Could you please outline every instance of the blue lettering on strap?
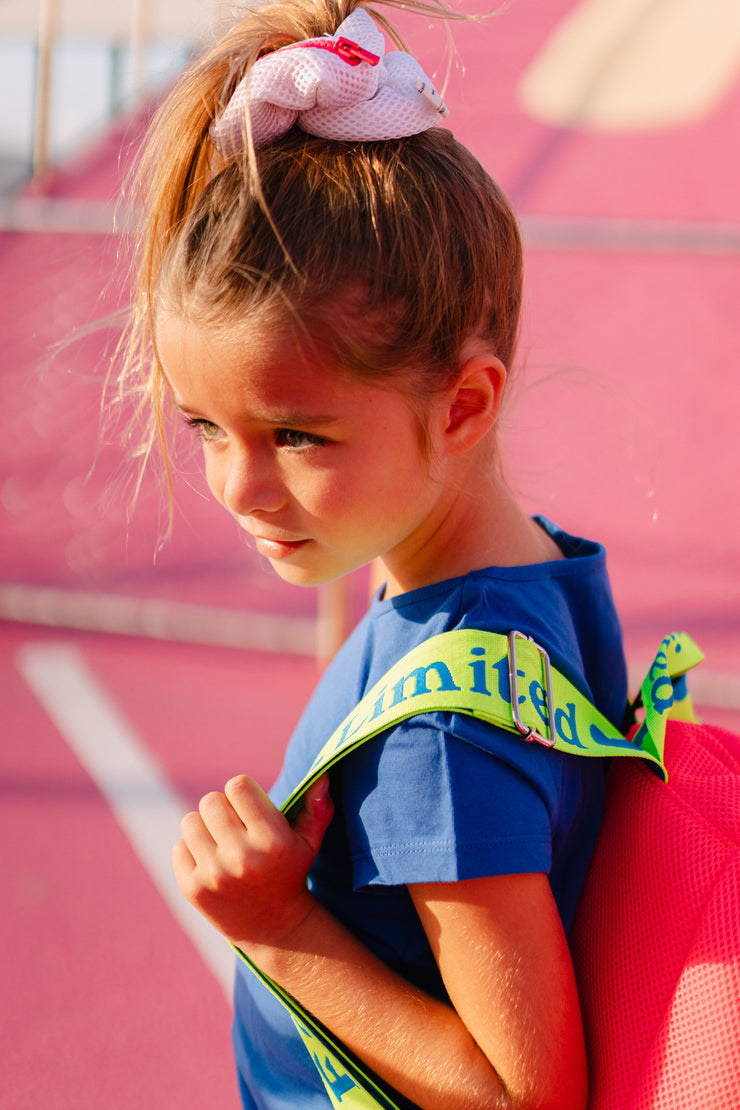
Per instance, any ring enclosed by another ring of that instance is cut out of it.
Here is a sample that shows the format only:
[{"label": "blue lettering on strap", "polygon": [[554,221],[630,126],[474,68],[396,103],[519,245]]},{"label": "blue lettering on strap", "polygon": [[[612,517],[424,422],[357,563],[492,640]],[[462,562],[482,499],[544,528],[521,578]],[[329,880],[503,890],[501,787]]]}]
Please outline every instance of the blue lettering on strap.
[{"label": "blue lettering on strap", "polygon": [[318,1069],[324,1078],[332,1093],[339,1103],[342,1101],[343,1096],[356,1086],[355,1082],[346,1072],[338,1073],[329,1058],[325,1056],[324,1065],[322,1065],[317,1055],[314,1054],[314,1061]]},{"label": "blue lettering on strap", "polygon": [[646,753],[652,754],[662,763],[661,754],[650,733],[647,720],[644,720],[634,734],[633,739],[633,746]]},{"label": "blue lettering on strap", "polygon": [[415,697],[431,692],[427,684],[427,678],[429,671],[436,670],[439,680],[438,692],[445,692],[460,691],[461,688],[454,683],[450,670],[444,662],[436,661],[426,666],[419,666],[398,681],[394,687],[394,700],[388,708],[392,708],[406,700],[405,687],[408,679],[415,678],[415,687],[410,697]]},{"label": "blue lettering on strap", "polygon": [[[554,720],[556,731],[562,740],[570,745],[581,748],[585,747],[578,735],[576,719],[576,707],[574,702],[568,702],[564,709],[559,707],[555,709]],[[566,724],[567,723],[568,731],[566,732]]]},{"label": "blue lettering on strap", "polygon": [[511,697],[509,677],[509,662],[508,655],[504,655],[497,663],[492,664],[492,669],[497,672],[498,693],[500,698],[510,705]]},{"label": "blue lettering on strap", "polygon": [[367,713],[358,721],[354,716],[345,724],[341,734],[333,744],[331,751],[323,749],[320,751],[309,769],[309,775],[330,756],[340,750],[348,740],[360,730],[367,719]]},{"label": "blue lettering on strap", "polygon": [[[474,681],[471,687],[471,692],[491,696],[486,683],[486,663],[484,658],[479,658],[468,664],[472,668],[474,676]],[[485,648],[479,647],[475,647],[471,649],[471,655],[481,656],[485,656]]]},{"label": "blue lettering on strap", "polygon": [[529,695],[532,703],[543,723],[543,724],[548,725],[548,716],[544,711],[546,704],[546,698],[544,689],[541,683],[534,679],[529,686]]},{"label": "blue lettering on strap", "polygon": [[615,747],[633,750],[641,745],[637,742],[637,733],[633,741],[620,735],[610,736],[606,734],[595,724],[591,724],[589,729],[593,742],[600,746]]},{"label": "blue lettering on strap", "polygon": [[371,722],[383,713],[383,703],[387,687],[385,685],[377,698],[371,715],[369,719]]},{"label": "blue lettering on strap", "polygon": [[358,732],[367,719],[367,715],[365,715],[356,723],[354,718],[348,722],[342,732],[341,736],[337,742],[336,747],[338,749],[343,745],[345,741]]},{"label": "blue lettering on strap", "polygon": [[649,681],[654,682],[654,672],[657,670],[659,674],[663,674],[667,669],[668,662],[666,654],[663,650],[659,650],[652,663],[648,675]]},{"label": "blue lettering on strap", "polygon": [[[674,702],[674,698],[673,685],[671,680],[667,675],[663,675],[654,682],[651,688],[651,699],[654,706],[657,711],[661,715],[672,707]],[[658,691],[667,685],[669,692],[667,697],[659,697]]]},{"label": "blue lettering on strap", "polygon": [[[511,705],[511,691],[509,669],[509,657],[506,655],[496,663],[492,665],[492,669],[497,672],[498,684],[498,693],[502,700]],[[518,700],[520,705],[526,702],[526,695],[520,694]],[[525,678],[526,676],[523,670],[517,668],[517,673],[518,677]]]}]

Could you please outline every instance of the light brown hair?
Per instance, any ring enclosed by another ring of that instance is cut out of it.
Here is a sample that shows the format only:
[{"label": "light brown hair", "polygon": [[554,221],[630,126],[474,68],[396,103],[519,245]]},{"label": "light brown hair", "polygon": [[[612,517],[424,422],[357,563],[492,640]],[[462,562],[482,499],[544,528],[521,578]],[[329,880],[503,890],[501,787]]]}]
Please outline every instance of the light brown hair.
[{"label": "light brown hair", "polygon": [[[454,382],[464,342],[479,336],[508,367],[514,356],[521,300],[521,245],[516,220],[503,194],[473,156],[448,131],[439,127],[408,138],[375,142],[338,142],[310,136],[295,127],[256,154],[247,142],[245,157],[227,165],[210,142],[208,129],[256,58],[289,42],[330,33],[360,4],[357,0],[279,0],[251,12],[185,74],[162,105],[151,127],[138,178],[145,219],[140,241],[136,304],[132,317],[124,381],[137,377],[138,390],[151,414],[151,442],[158,438],[166,453],[163,410],[168,392],[153,342],[157,312],[162,310],[225,327],[256,318],[263,327],[295,326],[343,369],[374,381],[392,381],[413,396],[423,397]],[[441,11],[423,3],[398,6]]]}]

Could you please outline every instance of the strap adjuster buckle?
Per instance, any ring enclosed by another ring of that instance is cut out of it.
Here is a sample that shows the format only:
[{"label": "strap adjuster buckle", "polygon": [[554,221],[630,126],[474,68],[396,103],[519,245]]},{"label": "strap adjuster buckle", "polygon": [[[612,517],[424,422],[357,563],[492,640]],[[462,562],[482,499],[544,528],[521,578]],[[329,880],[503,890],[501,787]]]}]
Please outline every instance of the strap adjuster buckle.
[{"label": "strap adjuster buckle", "polygon": [[[548,653],[533,638],[515,630],[508,635],[509,647],[509,668],[511,699],[512,722],[525,740],[537,742],[549,748],[553,748],[556,742],[551,667]],[[540,655],[542,664],[542,671],[547,708],[547,725],[549,737],[544,735],[525,723],[522,719],[519,708],[517,645],[517,638],[531,643]]]},{"label": "strap adjuster buckle", "polygon": [[290,44],[282,49],[303,48],[310,48],[327,50],[339,57],[349,65],[355,67],[365,62],[371,66],[376,66],[381,61],[380,56],[362,47],[357,43],[342,36],[335,38],[328,33],[320,38],[312,39]]}]

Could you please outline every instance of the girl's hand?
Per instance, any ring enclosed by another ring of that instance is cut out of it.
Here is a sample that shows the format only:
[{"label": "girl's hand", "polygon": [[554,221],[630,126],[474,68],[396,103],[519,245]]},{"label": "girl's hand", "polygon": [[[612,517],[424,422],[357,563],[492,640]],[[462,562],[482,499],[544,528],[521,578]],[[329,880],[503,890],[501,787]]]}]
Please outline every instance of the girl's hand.
[{"label": "girl's hand", "polygon": [[292,826],[254,781],[243,775],[229,780],[223,793],[211,792],[201,799],[198,812],[187,813],[181,824],[182,840],[173,848],[173,867],[181,891],[212,924],[233,943],[244,949],[259,945],[283,946],[315,906],[305,882],[333,814],[328,775],[323,776],[307,791],[304,807]]}]

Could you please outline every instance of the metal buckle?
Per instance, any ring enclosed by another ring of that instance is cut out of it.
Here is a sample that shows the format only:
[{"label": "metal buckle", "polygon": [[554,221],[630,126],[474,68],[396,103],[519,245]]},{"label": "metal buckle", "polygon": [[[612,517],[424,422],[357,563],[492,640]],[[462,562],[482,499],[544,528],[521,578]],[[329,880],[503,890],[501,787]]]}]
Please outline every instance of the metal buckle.
[{"label": "metal buckle", "polygon": [[[533,638],[515,630],[509,634],[509,668],[512,718],[513,723],[525,740],[537,742],[550,748],[556,744],[551,669],[549,655]],[[519,700],[516,647],[517,637],[532,644],[540,655],[543,662],[542,669],[547,707],[549,738],[524,723],[519,710]]]}]

